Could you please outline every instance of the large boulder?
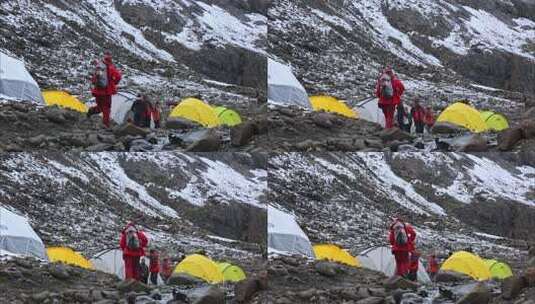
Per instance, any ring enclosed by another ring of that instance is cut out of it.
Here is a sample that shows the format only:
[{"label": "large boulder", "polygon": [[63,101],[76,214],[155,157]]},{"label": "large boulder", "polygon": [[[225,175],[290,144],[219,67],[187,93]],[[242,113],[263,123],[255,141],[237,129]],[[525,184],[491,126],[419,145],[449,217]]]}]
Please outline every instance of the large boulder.
[{"label": "large boulder", "polygon": [[523,138],[523,134],[522,130],[518,127],[514,127],[505,130],[499,133],[497,138],[498,142],[498,149],[501,151],[509,151]]},{"label": "large boulder", "polygon": [[408,280],[400,276],[395,276],[388,278],[383,282],[383,286],[387,289],[389,290],[406,289],[417,290],[418,286],[418,283]]},{"label": "large boulder", "polygon": [[329,129],[333,128],[336,124],[334,120],[335,120],[335,118],[333,114],[325,112],[320,112],[318,113],[314,113],[313,117],[312,118],[315,125],[322,128]]},{"label": "large boulder", "polygon": [[523,278],[517,276],[513,276],[506,279],[502,282],[502,295],[504,299],[512,299],[516,298],[521,292],[523,288],[524,290],[525,284]]},{"label": "large boulder", "polygon": [[201,284],[204,282],[200,279],[192,276],[185,273],[173,273],[169,278],[167,281],[168,286],[169,285],[184,285],[188,286]]},{"label": "large boulder", "polygon": [[236,284],[235,289],[236,301],[239,303],[248,303],[253,296],[259,291],[262,290],[262,284],[258,278],[249,278]]},{"label": "large boulder", "polygon": [[385,299],[382,297],[370,297],[363,299],[356,302],[356,304],[381,304],[385,303]]},{"label": "large boulder", "polygon": [[412,140],[413,136],[410,134],[398,128],[391,128],[389,129],[385,129],[383,130],[379,133],[379,137],[385,142],[398,141],[403,141]]},{"label": "large boulder", "polygon": [[523,279],[526,286],[530,288],[535,287],[535,267],[534,267],[527,269],[523,276]]},{"label": "large boulder", "polygon": [[460,299],[456,304],[489,304],[492,298],[492,295],[490,291],[486,286],[485,284],[481,282],[476,285],[472,291],[471,291]]},{"label": "large boulder", "polygon": [[248,144],[253,138],[257,132],[257,128],[255,123],[248,121],[232,128],[230,133],[231,137],[231,144],[236,147],[240,147]]},{"label": "large boulder", "polygon": [[215,152],[220,150],[222,142],[221,137],[215,129],[210,129],[199,139],[191,144],[186,149],[187,152]]},{"label": "large boulder", "polygon": [[522,136],[524,139],[528,139],[535,138],[535,120],[530,121],[526,120],[527,121],[523,121],[520,126],[522,132]]},{"label": "large boulder", "polygon": [[330,277],[334,277],[338,274],[342,272],[343,272],[339,265],[336,263],[324,261],[320,261],[315,264],[315,270],[320,274],[324,276]]},{"label": "large boulder", "polygon": [[450,271],[445,271],[441,270],[436,274],[435,278],[435,282],[444,282],[446,283],[451,282],[461,282],[471,280],[471,277],[461,273]]},{"label": "large boulder", "polygon": [[458,152],[484,152],[488,150],[488,141],[486,137],[480,134],[470,134],[455,139],[450,145]]},{"label": "large boulder", "polygon": [[212,286],[208,287],[201,290],[194,296],[195,300],[194,300],[193,304],[225,304],[225,292],[220,288],[216,286]]},{"label": "large boulder", "polygon": [[171,117],[167,119],[165,123],[165,127],[168,129],[179,129],[177,130],[188,129],[197,128],[201,126],[195,122],[186,119],[174,117]]},{"label": "large boulder", "polygon": [[135,292],[148,292],[152,289],[149,286],[143,283],[133,279],[129,279],[122,281],[117,284],[117,288],[120,292],[124,293]]},{"label": "large boulder", "polygon": [[463,133],[467,131],[468,130],[462,127],[451,123],[445,122],[438,122],[433,126],[432,131],[433,134],[454,134]]},{"label": "large boulder", "polygon": [[141,128],[129,123],[122,125],[115,128],[113,132],[117,137],[128,136],[126,135],[135,136],[140,136],[144,137],[150,133],[151,132],[147,129]]}]

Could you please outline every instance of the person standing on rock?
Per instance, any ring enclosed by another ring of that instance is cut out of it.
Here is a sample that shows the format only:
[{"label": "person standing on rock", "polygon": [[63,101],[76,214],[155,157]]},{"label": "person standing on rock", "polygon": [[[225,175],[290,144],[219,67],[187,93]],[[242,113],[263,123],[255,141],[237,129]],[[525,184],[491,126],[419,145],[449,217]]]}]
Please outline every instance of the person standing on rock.
[{"label": "person standing on rock", "polygon": [[414,251],[410,253],[410,259],[409,270],[408,279],[415,282],[417,281],[418,277],[417,275],[419,267],[420,253],[416,250],[414,250]]},{"label": "person standing on rock", "polygon": [[170,259],[169,257],[165,257],[162,262],[162,268],[161,275],[164,280],[167,281],[172,274],[173,270],[172,264]]},{"label": "person standing on rock", "polygon": [[397,113],[397,119],[398,125],[400,129],[406,132],[410,132],[411,128],[412,122],[411,116],[405,108],[404,102],[400,102],[397,106],[396,115]]},{"label": "person standing on rock", "polygon": [[376,85],[376,95],[379,99],[378,105],[382,110],[385,117],[385,127],[388,129],[393,128],[394,124],[394,115],[396,107],[400,102],[405,89],[403,83],[398,79],[391,67],[387,67],[379,78]]},{"label": "person standing on rock", "polygon": [[410,224],[404,223],[401,219],[395,218],[390,226],[389,233],[389,240],[392,247],[392,254],[394,255],[396,263],[396,270],[395,275],[405,277],[409,274],[410,258],[410,253],[414,251],[415,247],[416,233]]},{"label": "person standing on rock", "polygon": [[149,276],[149,270],[148,266],[147,266],[144,258],[141,258],[140,261],[139,269],[140,273],[140,281],[145,284],[148,284]]},{"label": "person standing on rock", "polygon": [[160,259],[158,251],[154,249],[151,249],[150,252],[149,256],[150,262],[149,264],[150,280],[153,285],[157,285],[158,281],[158,275],[160,271],[160,263],[159,259]]},{"label": "person standing on rock", "polygon": [[420,101],[417,99],[415,99],[413,105],[411,109],[411,116],[414,122],[417,135],[418,134],[423,134],[425,125],[425,119],[426,113],[425,109],[421,106]]},{"label": "person standing on rock", "polygon": [[104,125],[108,128],[110,127],[110,117],[112,98],[113,95],[117,94],[117,87],[122,77],[121,72],[113,65],[111,53],[107,52],[104,57],[103,61],[101,62],[96,61],[95,73],[92,78],[93,89],[90,91],[95,98],[97,105],[89,109],[87,116],[90,117],[95,114],[102,113]]},{"label": "person standing on rock", "polygon": [[158,129],[160,128],[161,114],[161,102],[159,101],[157,101],[154,105],[151,110],[152,119],[154,122],[154,126],[157,130]]},{"label": "person standing on rock", "polygon": [[426,106],[425,113],[424,122],[426,126],[428,133],[431,133],[432,128],[435,123],[435,119],[434,114],[432,108],[428,106],[427,108]]},{"label": "person standing on rock", "polygon": [[139,94],[135,101],[133,103],[131,109],[133,113],[134,117],[134,125],[139,127],[144,128],[150,127],[151,107],[146,95]]},{"label": "person standing on rock", "polygon": [[123,257],[125,268],[125,279],[130,279],[141,280],[140,265],[140,260],[145,254],[144,248],[148,245],[148,240],[146,236],[143,231],[137,229],[133,223],[128,223],[121,233],[120,243],[120,247],[123,252]]},{"label": "person standing on rock", "polygon": [[434,281],[434,279],[439,269],[439,266],[436,254],[432,253],[434,254],[429,255],[428,260],[427,272],[428,272],[432,280]]}]

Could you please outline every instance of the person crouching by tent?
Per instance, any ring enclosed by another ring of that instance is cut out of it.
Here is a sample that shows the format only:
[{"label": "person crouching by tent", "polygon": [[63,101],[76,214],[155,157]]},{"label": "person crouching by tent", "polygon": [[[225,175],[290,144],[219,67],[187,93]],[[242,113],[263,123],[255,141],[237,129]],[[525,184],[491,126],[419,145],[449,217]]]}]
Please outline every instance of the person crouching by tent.
[{"label": "person crouching by tent", "polygon": [[[139,127],[144,128],[150,127],[151,107],[146,95],[139,94],[135,100],[132,105],[131,109],[133,113],[134,119],[134,125]],[[148,119],[148,124],[147,122]]]},{"label": "person crouching by tent", "polygon": [[412,123],[412,119],[409,113],[408,112],[405,108],[404,104],[401,100],[400,102],[397,106],[397,110],[396,112],[398,125],[401,130],[405,131],[410,133]]},{"label": "person crouching by tent", "polygon": [[160,271],[160,267],[159,254],[157,250],[153,249],[151,249],[149,255],[150,262],[149,265],[150,276],[150,280],[153,285],[157,285],[158,281],[158,275]]},{"label": "person crouching by tent", "polygon": [[428,133],[431,133],[431,130],[435,123],[435,119],[434,114],[432,108],[428,106],[425,110],[424,122],[426,126]]},{"label": "person crouching by tent", "polygon": [[161,104],[158,100],[151,109],[151,113],[152,119],[154,123],[154,127],[157,129],[161,128],[160,127],[161,115]]},{"label": "person crouching by tent", "polygon": [[428,260],[427,271],[429,274],[432,280],[434,281],[436,275],[439,269],[439,266],[436,254],[432,253],[434,254],[429,255]]},{"label": "person crouching by tent", "polygon": [[137,229],[133,223],[128,223],[121,233],[120,243],[120,247],[123,252],[123,257],[125,268],[125,278],[130,279],[141,280],[140,267],[140,260],[145,254],[144,249],[148,244],[148,240],[146,236],[143,231]]},{"label": "person crouching by tent", "polygon": [[102,62],[95,61],[96,68],[92,78],[93,87],[91,91],[92,95],[95,97],[96,105],[88,110],[87,117],[91,117],[92,115],[102,113],[104,125],[108,128],[110,127],[110,116],[112,99],[112,95],[117,94],[117,87],[122,77],[121,73],[114,65],[112,61],[112,57],[110,53],[106,53]]},{"label": "person crouching by tent", "polygon": [[396,263],[396,270],[395,275],[404,277],[408,277],[407,276],[409,272],[410,260],[410,253],[414,251],[415,249],[414,243],[416,238],[416,233],[411,225],[404,223],[401,219],[395,218],[392,223],[389,230],[389,240],[392,247],[392,254],[394,255]]},{"label": "person crouching by tent", "polygon": [[424,108],[421,106],[420,101],[417,99],[415,99],[413,105],[411,109],[411,116],[415,125],[416,133],[419,134],[423,134],[425,125],[425,117],[426,113]]},{"label": "person crouching by tent", "polygon": [[419,267],[420,253],[416,250],[412,252],[411,251],[410,256],[409,273],[407,278],[412,281],[416,282],[418,278],[417,274],[418,272]]},{"label": "person crouching by tent", "polygon": [[396,107],[400,102],[405,89],[403,83],[398,79],[393,70],[389,67],[387,67],[379,78],[376,85],[376,95],[379,99],[379,103],[378,105],[382,110],[385,117],[385,127],[388,129],[393,128],[394,124],[394,115]]}]

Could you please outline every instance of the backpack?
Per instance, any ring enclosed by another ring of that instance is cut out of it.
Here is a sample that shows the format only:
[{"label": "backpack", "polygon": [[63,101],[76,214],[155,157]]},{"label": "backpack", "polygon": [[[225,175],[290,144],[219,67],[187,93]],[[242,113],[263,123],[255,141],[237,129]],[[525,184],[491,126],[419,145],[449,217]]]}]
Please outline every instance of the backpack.
[{"label": "backpack", "polygon": [[408,242],[408,238],[406,230],[404,224],[399,224],[394,227],[394,232],[395,240],[397,245],[406,245]]},{"label": "backpack", "polygon": [[140,242],[137,233],[127,233],[127,248],[131,249],[132,250],[136,250],[140,248]]},{"label": "backpack", "polygon": [[104,89],[108,87],[108,78],[107,73],[103,70],[99,69],[96,73],[96,80],[95,84],[97,88]]},{"label": "backpack", "polygon": [[385,98],[389,99],[394,97],[394,90],[392,84],[391,78],[387,75],[383,75],[380,79],[380,89],[381,95],[384,99]]}]

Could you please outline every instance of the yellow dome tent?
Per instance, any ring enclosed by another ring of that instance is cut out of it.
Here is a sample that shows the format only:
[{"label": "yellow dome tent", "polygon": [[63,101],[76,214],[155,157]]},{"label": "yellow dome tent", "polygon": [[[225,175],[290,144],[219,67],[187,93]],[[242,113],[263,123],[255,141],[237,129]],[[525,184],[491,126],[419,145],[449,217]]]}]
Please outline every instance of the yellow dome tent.
[{"label": "yellow dome tent", "polygon": [[246,275],[244,271],[239,267],[235,265],[233,265],[229,263],[217,263],[219,269],[223,275],[225,281],[238,282],[246,279]]},{"label": "yellow dome tent", "polygon": [[329,96],[312,96],[309,98],[313,108],[316,111],[324,111],[336,113],[343,116],[351,118],[357,118],[357,114],[343,102],[333,97]]},{"label": "yellow dome tent", "polygon": [[174,268],[174,273],[185,273],[194,277],[199,278],[207,282],[212,283],[219,283],[224,281],[224,276],[216,263],[209,258],[205,256],[197,254],[193,254],[188,256]]},{"label": "yellow dome tent", "polygon": [[317,260],[327,260],[331,261],[345,264],[351,266],[357,267],[361,267],[361,265],[357,258],[353,257],[351,254],[346,251],[335,245],[329,244],[323,244],[319,245],[314,245],[313,250]]},{"label": "yellow dome tent", "polygon": [[490,111],[483,111],[479,113],[481,117],[484,121],[489,129],[496,131],[501,131],[509,128],[509,125],[507,119],[503,115]]},{"label": "yellow dome tent", "polygon": [[488,130],[487,124],[485,122],[481,117],[481,115],[478,110],[468,105],[461,102],[457,102],[447,107],[437,118],[437,122],[446,122],[461,126],[474,132],[478,133],[483,132]]},{"label": "yellow dome tent", "polygon": [[88,112],[87,106],[75,97],[66,92],[62,91],[43,91],[42,94],[44,99],[47,106],[53,106],[55,105],[73,110],[84,113]]},{"label": "yellow dome tent", "polygon": [[193,98],[186,98],[179,103],[176,107],[175,106],[168,117],[182,118],[199,123],[205,127],[215,127],[220,125],[220,121],[216,112],[211,106],[199,99]]},{"label": "yellow dome tent", "polygon": [[70,248],[64,247],[48,247],[47,250],[47,254],[50,262],[59,262],[76,266],[86,269],[95,269],[91,262],[84,257],[79,253]]},{"label": "yellow dome tent", "polygon": [[458,251],[448,258],[442,265],[441,270],[445,270],[452,271],[460,273],[465,274],[479,281],[491,279],[491,273],[488,267],[485,263],[485,261],[478,256],[468,252],[462,251]]},{"label": "yellow dome tent", "polygon": [[488,268],[491,274],[492,278],[499,279],[505,279],[514,275],[510,267],[505,263],[492,259],[486,259],[484,261]]}]

